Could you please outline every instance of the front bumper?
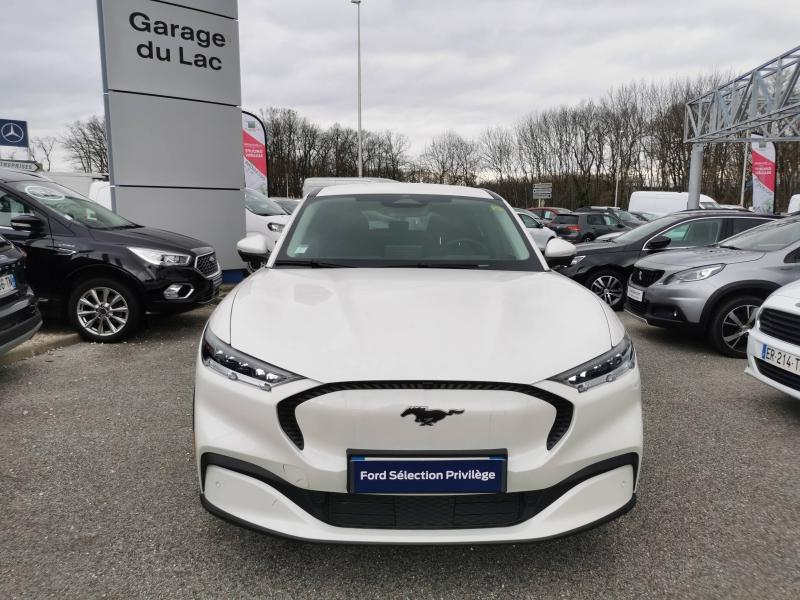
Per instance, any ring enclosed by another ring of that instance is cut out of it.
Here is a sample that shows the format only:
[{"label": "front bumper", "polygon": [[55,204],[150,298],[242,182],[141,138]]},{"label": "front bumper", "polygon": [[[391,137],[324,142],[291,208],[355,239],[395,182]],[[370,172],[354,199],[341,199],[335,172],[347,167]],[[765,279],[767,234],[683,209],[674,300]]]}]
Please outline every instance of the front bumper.
[{"label": "front bumper", "polygon": [[[285,384],[267,392],[227,378],[205,367],[198,359],[195,387],[195,451],[204,504],[210,511],[237,522],[285,536],[322,541],[381,543],[463,543],[537,540],[565,534],[611,517],[632,506],[642,447],[642,435],[639,374],[638,369],[581,394],[566,386],[545,380],[534,387],[567,400],[574,408],[565,432],[549,450],[547,440],[558,413],[550,404],[511,392],[476,391],[426,390],[423,397],[403,390],[329,393],[296,409],[305,438],[303,445],[293,442],[278,417],[279,401],[319,388],[321,383],[306,380]],[[348,448],[372,450],[464,451],[490,447],[508,450],[507,499],[519,493],[538,498],[549,494],[547,504],[529,518],[506,526],[440,529],[345,527],[333,525],[302,499],[347,494]],[[420,428],[399,418],[398,404],[414,403],[421,397],[431,404],[443,402],[468,408],[466,414],[432,428]],[[479,427],[467,417],[479,411],[473,399],[499,409]],[[391,406],[391,421],[363,407],[364,394],[378,406]],[[607,470],[593,471],[599,462],[619,460]]]},{"label": "front bumper", "polygon": [[625,307],[626,311],[652,325],[670,328],[674,327],[691,329],[701,326],[703,308],[715,289],[704,282],[695,282],[687,284],[664,285],[659,283],[643,288],[629,281],[628,287],[643,291],[643,298],[640,302],[627,297]]},{"label": "front bumper", "polygon": [[29,289],[0,306],[0,356],[29,339],[38,331],[42,324],[42,319],[36,305],[37,301],[36,296]]},{"label": "front bumper", "polygon": [[796,375],[775,366],[765,365],[761,360],[762,347],[765,345],[796,356],[800,356],[800,347],[767,335],[757,328],[752,328],[748,335],[747,358],[747,365],[745,373],[774,388],[796,399],[800,399],[800,375]]},{"label": "front bumper", "polygon": [[[189,267],[161,267],[154,270],[142,283],[145,290],[146,310],[156,312],[189,310],[197,306],[211,302],[218,294],[222,279],[221,272],[213,277],[208,278],[193,268]],[[173,284],[191,286],[191,293],[182,298],[169,299],[165,298],[164,292]]]}]

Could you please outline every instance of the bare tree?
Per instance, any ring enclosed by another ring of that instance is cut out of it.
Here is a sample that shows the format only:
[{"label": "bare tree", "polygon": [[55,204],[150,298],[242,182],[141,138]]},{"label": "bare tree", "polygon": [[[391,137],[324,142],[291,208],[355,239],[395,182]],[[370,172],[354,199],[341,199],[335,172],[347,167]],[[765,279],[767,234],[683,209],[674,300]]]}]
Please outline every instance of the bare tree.
[{"label": "bare tree", "polygon": [[50,171],[52,154],[58,141],[57,137],[49,136],[44,137],[31,138],[30,151],[33,160],[41,163],[46,171]]},{"label": "bare tree", "polygon": [[62,139],[61,142],[75,166],[85,172],[108,173],[108,151],[104,118],[93,116],[85,121],[77,121],[67,126],[67,132]]}]

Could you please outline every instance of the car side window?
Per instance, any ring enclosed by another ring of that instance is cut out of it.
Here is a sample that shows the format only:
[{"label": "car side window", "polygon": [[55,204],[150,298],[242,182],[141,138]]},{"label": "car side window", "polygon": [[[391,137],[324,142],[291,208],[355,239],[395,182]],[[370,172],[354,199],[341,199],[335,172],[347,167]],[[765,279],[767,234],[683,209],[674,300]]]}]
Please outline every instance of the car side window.
[{"label": "car side window", "polygon": [[551,211],[544,211],[543,216],[543,218],[548,219],[548,220],[551,219],[555,218],[556,215]]},{"label": "car side window", "polygon": [[12,219],[21,215],[28,215],[33,214],[32,209],[14,197],[9,194],[3,194],[0,198],[0,226],[11,227],[11,221]]},{"label": "car side window", "polygon": [[717,242],[722,228],[722,219],[702,219],[700,220],[687,222],[676,226],[666,231],[662,235],[677,243],[672,246],[690,247],[710,245]]},{"label": "car side window", "polygon": [[608,215],[603,215],[603,219],[606,225],[608,226],[615,227],[617,226],[619,222],[617,220],[612,217]]},{"label": "car side window", "polygon": [[538,226],[537,222],[531,217],[529,215],[520,213],[519,215],[522,221],[526,228],[537,228]]},{"label": "car side window", "polygon": [[591,225],[595,225],[600,226],[604,225],[604,220],[602,215],[594,214],[589,214],[587,217],[587,223]]}]

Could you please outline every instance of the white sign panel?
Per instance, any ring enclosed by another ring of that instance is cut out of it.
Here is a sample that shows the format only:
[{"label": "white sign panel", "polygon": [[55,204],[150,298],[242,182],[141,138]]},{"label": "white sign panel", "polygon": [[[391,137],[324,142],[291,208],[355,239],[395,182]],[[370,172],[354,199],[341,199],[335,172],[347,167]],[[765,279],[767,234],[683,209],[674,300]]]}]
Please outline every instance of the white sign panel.
[{"label": "white sign panel", "polygon": [[102,0],[100,4],[103,19],[106,83],[108,90],[129,91],[237,105],[241,104],[238,22],[234,19],[149,0]]},{"label": "white sign panel", "polygon": [[241,188],[243,183],[240,109],[236,107],[114,92],[110,92],[108,99],[109,112],[112,117],[109,124],[113,148],[112,174],[114,185],[191,187],[196,188]]}]

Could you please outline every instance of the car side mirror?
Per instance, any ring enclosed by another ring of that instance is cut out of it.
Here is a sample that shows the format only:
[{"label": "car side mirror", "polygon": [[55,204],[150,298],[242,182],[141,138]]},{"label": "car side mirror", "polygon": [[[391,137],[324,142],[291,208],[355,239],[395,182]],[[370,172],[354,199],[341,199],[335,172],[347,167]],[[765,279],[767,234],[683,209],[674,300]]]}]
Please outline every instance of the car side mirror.
[{"label": "car side mirror", "polygon": [[24,214],[11,219],[10,224],[13,230],[23,232],[27,232],[32,235],[40,234],[44,229],[44,222],[40,217],[29,214]]},{"label": "car side mirror", "polygon": [[646,249],[649,250],[660,250],[665,248],[669,246],[672,242],[671,238],[664,236],[659,236],[647,242]]},{"label": "car side mirror", "polygon": [[616,227],[619,229],[625,228],[626,226],[622,223],[618,223]]},{"label": "car side mirror", "polygon": [[545,247],[544,257],[548,265],[552,268],[569,266],[577,252],[575,245],[571,243],[556,237],[549,239]]},{"label": "car side mirror", "polygon": [[257,263],[264,262],[267,258],[269,253],[268,246],[268,239],[262,234],[256,233],[240,240],[237,244],[237,251],[241,259],[246,262]]}]

